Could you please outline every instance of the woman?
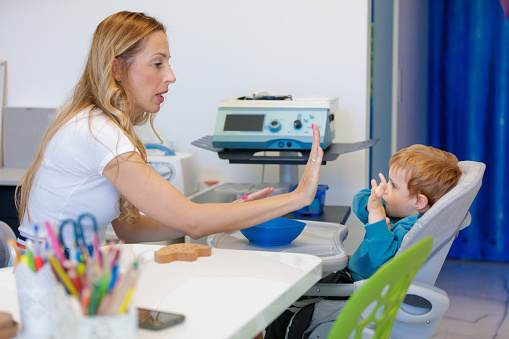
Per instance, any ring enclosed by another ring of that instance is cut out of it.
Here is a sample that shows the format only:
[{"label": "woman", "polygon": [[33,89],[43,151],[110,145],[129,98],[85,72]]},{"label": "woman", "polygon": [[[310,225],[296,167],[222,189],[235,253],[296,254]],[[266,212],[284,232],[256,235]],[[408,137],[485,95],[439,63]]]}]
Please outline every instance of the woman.
[{"label": "woman", "polygon": [[[264,199],[273,189],[262,190],[243,199],[243,203],[229,204],[195,204],[184,197],[179,191],[150,168],[144,146],[133,127],[150,121],[153,128],[154,113],[158,112],[170,85],[175,82],[176,78],[169,64],[170,52],[164,25],[144,14],[123,11],[112,15],[99,24],[94,34],[85,70],[65,105],[59,109],[46,134],[36,157],[17,189],[17,198],[20,226],[19,244],[35,236],[34,224],[49,220],[75,219],[84,212],[91,212],[97,219],[100,241],[104,241],[106,226],[111,223],[118,237],[127,242],[159,241],[180,237],[187,234],[193,238],[250,227],[309,205],[314,198],[319,180],[319,171],[323,153],[319,146],[319,130],[313,125],[314,138],[310,157],[297,190],[290,193]],[[84,232],[90,234],[90,228]]]}]

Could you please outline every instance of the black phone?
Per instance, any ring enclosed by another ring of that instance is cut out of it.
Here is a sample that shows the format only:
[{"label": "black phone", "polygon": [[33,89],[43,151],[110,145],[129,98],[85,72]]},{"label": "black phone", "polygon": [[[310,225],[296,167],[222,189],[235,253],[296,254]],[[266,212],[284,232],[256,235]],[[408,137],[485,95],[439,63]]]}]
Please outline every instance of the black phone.
[{"label": "black phone", "polygon": [[140,328],[156,330],[166,328],[180,323],[184,321],[185,316],[180,314],[171,313],[155,310],[146,309],[142,308],[138,308],[138,324]]}]

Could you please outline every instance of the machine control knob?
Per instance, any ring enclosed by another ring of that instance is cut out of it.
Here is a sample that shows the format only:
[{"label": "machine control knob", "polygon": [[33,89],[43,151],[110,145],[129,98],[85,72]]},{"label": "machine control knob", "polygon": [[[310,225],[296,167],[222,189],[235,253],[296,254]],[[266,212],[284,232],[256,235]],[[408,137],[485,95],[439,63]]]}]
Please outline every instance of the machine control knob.
[{"label": "machine control knob", "polygon": [[298,119],[294,121],[294,128],[296,129],[300,129],[302,127],[302,123],[301,120]]},{"label": "machine control knob", "polygon": [[274,120],[270,122],[269,127],[270,131],[275,132],[279,131],[281,129],[281,125],[279,121],[278,120]]}]

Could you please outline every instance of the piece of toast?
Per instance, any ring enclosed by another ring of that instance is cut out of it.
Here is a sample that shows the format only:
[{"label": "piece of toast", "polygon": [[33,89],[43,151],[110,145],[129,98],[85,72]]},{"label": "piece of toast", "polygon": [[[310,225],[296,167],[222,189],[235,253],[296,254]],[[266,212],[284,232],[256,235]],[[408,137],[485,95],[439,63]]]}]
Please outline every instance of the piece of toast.
[{"label": "piece of toast", "polygon": [[160,263],[168,263],[174,261],[195,261],[200,256],[211,256],[211,247],[206,245],[199,244],[183,243],[179,243],[166,246],[154,252],[154,258],[155,262]]}]

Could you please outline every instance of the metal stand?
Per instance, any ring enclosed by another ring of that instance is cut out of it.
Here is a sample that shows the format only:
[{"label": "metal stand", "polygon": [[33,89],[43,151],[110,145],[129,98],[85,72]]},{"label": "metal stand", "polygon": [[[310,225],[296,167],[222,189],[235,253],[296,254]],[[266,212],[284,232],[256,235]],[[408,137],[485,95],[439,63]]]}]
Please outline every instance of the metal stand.
[{"label": "metal stand", "polygon": [[[206,136],[190,143],[194,146],[218,153],[220,159],[228,160],[232,164],[271,164],[280,165],[280,181],[294,184],[298,182],[298,167],[293,165],[305,165],[309,158],[310,150],[288,151],[280,151],[278,156],[254,155],[259,152],[272,151],[277,150],[255,150],[233,149],[214,148],[212,144],[212,136]],[[325,165],[327,161],[333,161],[337,159],[339,155],[369,148],[375,145],[378,139],[372,139],[364,141],[350,144],[340,143],[334,143],[324,150],[322,165]]]},{"label": "metal stand", "polygon": [[[289,184],[294,185],[299,182],[298,181],[298,166],[296,165],[280,164],[279,167],[279,181],[285,183],[291,183]],[[298,155],[298,153],[296,152],[290,152],[295,154],[293,155]],[[285,155],[280,152],[280,156],[284,156]]]},{"label": "metal stand", "polygon": [[[258,152],[273,151],[278,150],[256,150],[233,149],[214,148],[212,145],[212,136],[206,136],[190,143],[194,146],[218,153],[220,159],[228,160],[230,163],[249,164],[268,164],[291,165],[304,165],[308,162],[310,150],[288,151],[280,151],[278,156],[262,155],[254,155]],[[325,165],[327,161],[335,161],[339,155],[369,148],[375,145],[378,139],[371,139],[365,141],[347,144],[345,143],[334,143],[324,150],[324,154],[322,164]]]}]

